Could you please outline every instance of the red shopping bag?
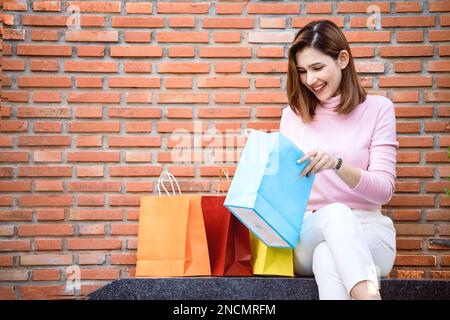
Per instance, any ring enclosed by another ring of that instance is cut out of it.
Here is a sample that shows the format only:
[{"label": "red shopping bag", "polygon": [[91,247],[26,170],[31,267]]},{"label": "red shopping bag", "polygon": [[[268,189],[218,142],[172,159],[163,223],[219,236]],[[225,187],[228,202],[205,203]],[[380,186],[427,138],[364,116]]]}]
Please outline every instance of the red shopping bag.
[{"label": "red shopping bag", "polygon": [[251,251],[249,231],[223,204],[226,196],[215,195],[207,196],[202,196],[201,203],[205,226],[211,267],[211,273],[215,276],[253,276],[253,270],[251,260]]}]

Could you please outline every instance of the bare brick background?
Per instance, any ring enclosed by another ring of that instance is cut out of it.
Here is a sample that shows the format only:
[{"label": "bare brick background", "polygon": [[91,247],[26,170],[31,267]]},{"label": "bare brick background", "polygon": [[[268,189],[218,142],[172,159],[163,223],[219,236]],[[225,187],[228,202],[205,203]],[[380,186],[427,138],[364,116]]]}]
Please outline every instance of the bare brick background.
[{"label": "bare brick background", "polygon": [[[0,145],[0,299],[25,299],[82,296],[112,280],[134,276],[139,199],[141,195],[156,194],[156,178],[166,168],[179,178],[183,193],[216,193],[220,168],[227,167],[233,174],[243,142],[242,129],[278,130],[281,109],[287,105],[286,88],[287,50],[296,32],[308,22],[317,19],[330,19],[341,27],[350,43],[362,84],[372,93],[388,96],[395,104],[399,142],[396,193],[382,211],[394,220],[398,235],[398,255],[391,277],[418,278],[450,278],[450,249],[430,244],[431,239],[450,238],[450,198],[444,194],[450,172],[448,155],[450,118],[450,1],[372,1],[368,2],[326,1],[186,1],[41,1],[3,0]],[[174,161],[173,154],[180,142],[195,146],[186,162]],[[81,290],[70,291],[68,285],[73,264],[80,267]],[[72,28],[77,16],[69,7],[79,8],[80,29]],[[215,154],[214,162],[207,162],[207,152]],[[218,133],[233,130],[225,139]],[[181,141],[180,128],[185,132]]]}]

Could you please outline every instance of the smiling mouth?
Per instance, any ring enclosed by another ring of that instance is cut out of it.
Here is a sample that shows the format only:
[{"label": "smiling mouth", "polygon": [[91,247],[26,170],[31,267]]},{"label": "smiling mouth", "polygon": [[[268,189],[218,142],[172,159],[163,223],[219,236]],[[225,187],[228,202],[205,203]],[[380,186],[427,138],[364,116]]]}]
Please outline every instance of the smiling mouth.
[{"label": "smiling mouth", "polygon": [[314,92],[321,92],[323,89],[327,84],[328,83],[325,83],[317,87],[315,87],[313,88]]}]

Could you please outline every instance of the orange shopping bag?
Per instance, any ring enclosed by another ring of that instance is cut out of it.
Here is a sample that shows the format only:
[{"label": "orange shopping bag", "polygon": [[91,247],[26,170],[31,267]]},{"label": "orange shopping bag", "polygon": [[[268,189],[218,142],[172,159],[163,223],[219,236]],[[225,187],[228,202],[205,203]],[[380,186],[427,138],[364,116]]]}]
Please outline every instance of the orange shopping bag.
[{"label": "orange shopping bag", "polygon": [[[159,196],[147,196],[141,198],[139,219],[137,256],[136,277],[206,276],[211,275],[207,241],[201,205],[201,195],[182,195],[178,183],[173,175],[163,170],[158,181],[158,187]],[[168,176],[174,195],[170,195],[164,185],[163,180],[164,175]],[[179,195],[175,195],[174,181],[178,187]],[[161,196],[161,186],[166,192],[167,196]]]}]

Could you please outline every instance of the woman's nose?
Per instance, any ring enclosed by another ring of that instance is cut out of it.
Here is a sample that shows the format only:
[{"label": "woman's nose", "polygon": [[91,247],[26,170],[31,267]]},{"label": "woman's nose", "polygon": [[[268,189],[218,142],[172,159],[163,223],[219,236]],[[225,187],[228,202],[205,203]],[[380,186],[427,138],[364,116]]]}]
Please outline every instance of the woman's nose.
[{"label": "woman's nose", "polygon": [[307,73],[307,83],[310,87],[311,86],[317,81],[315,76],[313,74]]}]

